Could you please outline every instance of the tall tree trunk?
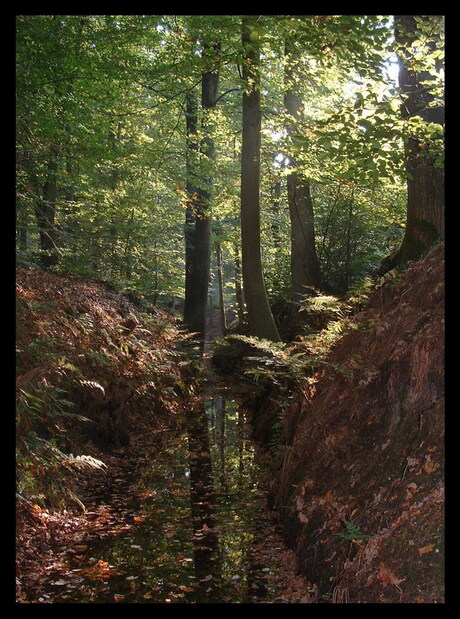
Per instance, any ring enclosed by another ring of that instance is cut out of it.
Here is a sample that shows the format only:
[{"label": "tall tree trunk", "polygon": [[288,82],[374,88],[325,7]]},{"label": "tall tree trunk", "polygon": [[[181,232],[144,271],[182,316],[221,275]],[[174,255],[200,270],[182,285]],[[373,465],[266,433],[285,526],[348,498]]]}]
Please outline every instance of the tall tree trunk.
[{"label": "tall tree trunk", "polygon": [[17,220],[17,245],[20,250],[26,251],[28,247],[28,211],[24,208],[18,211]]},{"label": "tall tree trunk", "polygon": [[193,321],[193,312],[196,302],[194,295],[195,290],[194,285],[194,270],[193,259],[195,243],[195,226],[197,206],[198,191],[197,186],[197,178],[198,152],[199,148],[197,139],[198,109],[198,105],[197,98],[193,90],[187,94],[186,101],[186,184],[187,200],[185,218],[185,290],[184,313],[184,324],[190,326]]},{"label": "tall tree trunk", "polygon": [[[309,181],[305,178],[301,177],[296,170],[296,163],[290,156],[292,172],[287,177],[288,198],[291,227],[291,277],[292,299],[295,303],[302,296],[308,293],[308,287],[318,288],[321,283],[321,273],[316,250],[314,220],[314,214]],[[303,118],[302,105],[302,98],[300,94],[298,85],[300,77],[298,54],[295,50],[293,43],[286,41],[285,46],[286,66],[285,73],[286,89],[284,99],[285,108],[291,119],[286,128],[288,135],[292,133],[296,123]]]},{"label": "tall tree trunk", "polygon": [[345,260],[343,278],[343,283],[342,287],[344,292],[347,292],[349,288],[350,278],[350,270],[352,255],[352,233],[353,219],[354,197],[354,192],[352,189],[352,194],[349,199],[348,210],[348,216],[346,233],[345,252]]},{"label": "tall tree trunk", "polygon": [[[209,165],[215,157],[215,149],[207,116],[209,112],[216,104],[219,81],[218,64],[202,74],[202,92],[201,101],[203,113],[202,127],[204,135],[199,149],[202,156],[200,170],[192,165],[188,168],[188,181],[189,204],[186,214],[186,295],[184,307],[184,324],[191,331],[195,333],[201,352],[203,351],[205,337],[211,252],[211,220],[212,180]],[[187,134],[191,141],[197,130],[197,116],[192,98],[187,99]],[[219,53],[220,44],[211,45],[203,44],[203,56],[208,59]],[[197,147],[190,141],[190,163]]]},{"label": "tall tree trunk", "polygon": [[[401,244],[395,253],[384,259],[376,274],[381,275],[395,267],[413,260],[418,260],[436,241],[444,238],[444,167],[438,167],[427,152],[426,145],[415,134],[407,139],[405,146],[407,180],[407,210],[405,234]],[[418,37],[416,16],[408,15],[395,15],[395,40],[407,50],[400,58],[399,85],[404,98],[402,109],[402,118],[407,119],[417,115],[427,122],[444,125],[444,106],[430,107],[433,100],[433,96],[424,82],[434,79],[427,71],[419,72],[414,70],[409,50],[412,43]],[[424,19],[428,26],[431,20],[434,31],[435,27],[433,20],[443,16],[418,16]]]},{"label": "tall tree trunk", "polygon": [[235,243],[234,250],[235,279],[235,291],[237,314],[239,324],[242,324],[244,321],[244,316],[245,308],[244,297],[241,279],[241,263],[239,253],[239,247]]},{"label": "tall tree trunk", "polygon": [[159,277],[158,272],[159,266],[157,246],[157,241],[155,240],[153,244],[154,250],[154,259],[153,263],[154,267],[153,290],[153,306],[157,306],[159,291]]},{"label": "tall tree trunk", "polygon": [[291,227],[291,284],[293,301],[298,301],[300,297],[308,293],[308,288],[319,288],[321,284],[321,274],[316,250],[314,224],[313,204],[308,181],[301,180],[295,171],[287,176],[288,197]]},{"label": "tall tree trunk", "polygon": [[282,247],[282,240],[280,230],[280,209],[281,187],[281,182],[278,178],[273,185],[272,222],[271,228],[274,247],[278,250]]},{"label": "tall tree trunk", "polygon": [[269,305],[262,268],[260,234],[260,155],[261,133],[260,84],[259,62],[260,52],[253,33],[257,20],[257,15],[243,16],[242,41],[244,53],[243,68],[244,91],[243,96],[243,127],[241,165],[241,217],[243,285],[251,334],[257,337],[274,341],[280,341],[280,337]]},{"label": "tall tree trunk", "polygon": [[222,249],[219,241],[216,245],[217,278],[218,280],[219,304],[219,308],[221,327],[221,333],[224,334],[227,332],[226,316],[225,309],[224,286],[223,270]]},{"label": "tall tree trunk", "polygon": [[57,195],[57,171],[58,167],[57,158],[57,149],[51,146],[48,164],[47,177],[42,188],[43,199],[37,199],[35,203],[35,211],[39,232],[41,256],[41,261],[43,266],[47,267],[56,265],[58,261],[58,254],[57,239],[55,223],[55,218]]}]

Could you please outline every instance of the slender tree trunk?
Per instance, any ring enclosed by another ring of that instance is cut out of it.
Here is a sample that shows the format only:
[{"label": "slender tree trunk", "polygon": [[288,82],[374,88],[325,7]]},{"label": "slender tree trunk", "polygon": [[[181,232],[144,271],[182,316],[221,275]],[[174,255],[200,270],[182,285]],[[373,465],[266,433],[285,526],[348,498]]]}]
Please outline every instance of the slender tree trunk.
[{"label": "slender tree trunk", "polygon": [[242,40],[244,53],[243,70],[244,91],[243,96],[243,130],[241,164],[241,219],[243,284],[249,324],[251,334],[257,337],[274,341],[281,341],[269,304],[262,269],[260,234],[260,158],[261,128],[259,53],[258,45],[254,42],[253,29],[257,21],[257,16],[243,16]]},{"label": "slender tree trunk", "polygon": [[280,231],[280,209],[281,187],[281,182],[278,178],[275,182],[273,186],[273,218],[271,227],[274,247],[278,250],[281,248],[282,242]]},{"label": "slender tree trunk", "polygon": [[[297,172],[295,162],[291,157],[291,166],[294,170],[287,176],[288,198],[291,227],[291,277],[292,299],[295,303],[304,295],[308,293],[308,288],[318,288],[321,283],[321,273],[316,250],[314,220],[314,214],[309,181]],[[284,99],[285,108],[291,119],[286,128],[288,135],[292,133],[296,123],[303,118],[302,101],[298,86],[300,75],[298,54],[291,42],[286,42],[285,46],[286,66],[285,74],[286,88]]]},{"label": "slender tree trunk", "polygon": [[155,306],[157,305],[159,290],[159,277],[158,272],[159,266],[157,246],[157,242],[154,240],[154,277],[153,282],[154,286],[153,305]]},{"label": "slender tree trunk", "polygon": [[224,287],[223,271],[222,250],[220,243],[216,243],[216,250],[217,272],[218,283],[219,299],[219,308],[221,324],[221,331],[224,335],[226,333],[227,329],[225,310]]},{"label": "slender tree trunk", "polygon": [[345,253],[345,261],[343,281],[343,291],[345,292],[349,289],[350,275],[350,269],[352,253],[352,232],[353,218],[354,196],[353,192],[349,199],[348,210],[348,217],[346,234]]},{"label": "slender tree trunk", "polygon": [[244,321],[244,316],[245,308],[244,297],[241,279],[241,263],[239,253],[239,248],[235,243],[234,252],[235,278],[235,290],[237,313],[239,323],[242,324]]},{"label": "slender tree trunk", "polygon": [[23,251],[26,251],[28,247],[28,225],[27,210],[24,209],[17,217],[17,234],[18,248]]},{"label": "slender tree trunk", "polygon": [[[184,325],[195,334],[202,353],[205,338],[211,251],[211,223],[212,179],[209,167],[215,156],[215,149],[207,117],[209,112],[216,104],[219,81],[218,65],[202,74],[202,94],[201,101],[203,113],[202,127],[204,135],[199,150],[202,156],[199,171],[196,159],[198,148],[193,138],[197,131],[197,118],[196,105],[190,95],[187,100],[187,133],[189,141],[188,180],[187,187],[189,198],[186,214],[186,295],[184,307]],[[203,50],[203,57],[215,57],[221,48],[218,44],[210,46],[205,44]],[[195,166],[191,163],[195,158]]]},{"label": "slender tree trunk", "polygon": [[187,178],[186,185],[187,199],[185,219],[185,287],[184,318],[184,323],[189,326],[192,321],[192,311],[196,303],[194,296],[194,275],[193,258],[195,243],[195,227],[198,191],[196,178],[197,174],[198,156],[197,127],[198,120],[197,116],[198,112],[198,105],[196,96],[194,92],[190,91],[187,95],[186,100],[186,172]]},{"label": "slender tree trunk", "polygon": [[[427,152],[426,145],[414,134],[407,139],[405,146],[407,180],[407,213],[405,234],[401,244],[395,253],[384,259],[375,275],[379,276],[397,266],[420,258],[435,242],[444,238],[444,168],[437,166]],[[444,107],[430,107],[433,97],[424,83],[428,80],[432,80],[433,76],[426,72],[417,72],[413,69],[410,53],[406,52],[405,56],[400,58],[399,84],[404,98],[402,109],[402,118],[407,119],[417,115],[427,122],[444,125]],[[408,50],[411,44],[418,36],[415,15],[395,15],[395,40]],[[423,16],[427,23],[443,16]]]},{"label": "slender tree trunk", "polygon": [[135,208],[133,206],[129,217],[126,235],[125,245],[123,257],[123,264],[124,274],[126,278],[131,278],[132,272],[132,259],[131,255],[129,251],[130,247],[131,236],[133,227],[134,219]]},{"label": "slender tree trunk", "polygon": [[58,167],[57,158],[57,149],[51,146],[48,164],[47,178],[43,186],[43,198],[35,202],[35,210],[37,222],[39,230],[40,248],[43,253],[41,257],[42,264],[46,267],[56,265],[58,261],[58,254],[57,239],[55,223],[55,218],[57,195],[57,171]]}]

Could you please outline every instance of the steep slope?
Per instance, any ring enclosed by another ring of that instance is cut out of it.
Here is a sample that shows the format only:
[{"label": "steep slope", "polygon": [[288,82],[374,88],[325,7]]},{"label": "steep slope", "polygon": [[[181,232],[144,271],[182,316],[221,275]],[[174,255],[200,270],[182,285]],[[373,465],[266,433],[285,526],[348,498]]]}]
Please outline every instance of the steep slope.
[{"label": "steep slope", "polygon": [[101,283],[54,275],[38,269],[21,267],[17,269],[16,340],[17,441],[19,452],[25,458],[20,458],[21,486],[27,487],[48,471],[47,466],[37,466],[35,462],[29,462],[29,454],[41,451],[47,441],[65,452],[81,453],[89,443],[107,452],[129,445],[131,429],[140,425],[161,423],[162,418],[173,420],[182,394],[189,380],[186,357],[179,350],[184,337],[170,316],[155,308],[144,314],[124,296],[114,293]]},{"label": "steep slope", "polygon": [[423,261],[412,264],[401,278],[376,290],[367,307],[356,319],[357,328],[342,339],[331,354],[327,368],[310,401],[300,393],[284,415],[285,440],[288,444],[283,464],[272,484],[273,501],[291,544],[300,558],[303,571],[318,590],[318,602],[393,603],[403,602],[438,603],[444,600],[443,544],[444,514],[444,246],[439,244]]},{"label": "steep slope", "polygon": [[[138,525],[129,514],[135,499],[129,491],[129,479],[136,479],[147,457],[151,457],[175,436],[180,426],[187,394],[193,387],[192,371],[182,348],[185,336],[170,316],[155,308],[143,313],[125,297],[94,281],[85,281],[72,276],[58,276],[36,268],[18,267],[16,281],[16,556],[16,593],[18,602],[34,602],[53,571],[67,575],[69,562],[77,551],[86,562],[85,552],[105,536],[121,534]],[[69,574],[78,577],[78,570]]]}]

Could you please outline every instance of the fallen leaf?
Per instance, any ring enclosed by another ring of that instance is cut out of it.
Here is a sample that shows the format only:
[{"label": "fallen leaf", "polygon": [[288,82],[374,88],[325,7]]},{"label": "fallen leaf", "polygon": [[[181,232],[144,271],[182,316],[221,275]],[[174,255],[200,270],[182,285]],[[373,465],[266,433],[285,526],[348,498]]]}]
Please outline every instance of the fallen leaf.
[{"label": "fallen leaf", "polygon": [[402,590],[398,585],[406,579],[398,579],[394,573],[382,563],[379,566],[379,572],[377,576],[381,581],[384,586],[389,585],[395,585],[400,592]]},{"label": "fallen leaf", "polygon": [[420,556],[427,553],[432,552],[435,548],[435,544],[430,544],[426,546],[419,549],[418,552]]},{"label": "fallen leaf", "polygon": [[143,516],[134,516],[133,519],[134,522],[137,523],[141,523],[145,521],[145,517]]},{"label": "fallen leaf", "polygon": [[213,576],[212,575],[209,575],[205,576],[202,580],[201,578],[200,582],[207,582],[212,580],[213,578]]},{"label": "fallen leaf", "polygon": [[142,499],[145,499],[153,496],[154,495],[150,492],[142,492],[137,495],[137,496]]},{"label": "fallen leaf", "polygon": [[430,455],[425,456],[425,462],[422,468],[426,473],[430,474],[437,470],[440,466],[438,463],[432,461]]},{"label": "fallen leaf", "polygon": [[305,514],[301,513],[298,514],[298,519],[303,523],[308,523],[308,518]]}]

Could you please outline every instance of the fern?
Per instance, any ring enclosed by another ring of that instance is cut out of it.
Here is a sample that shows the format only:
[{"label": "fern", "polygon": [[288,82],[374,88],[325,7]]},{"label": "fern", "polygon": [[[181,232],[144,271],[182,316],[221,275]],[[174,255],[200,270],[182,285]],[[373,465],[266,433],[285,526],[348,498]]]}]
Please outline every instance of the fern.
[{"label": "fern", "polygon": [[306,297],[300,304],[300,310],[305,313],[312,315],[324,317],[330,320],[334,319],[343,318],[346,312],[347,306],[338,298],[331,295],[320,295],[316,297]]},{"label": "fern", "polygon": [[84,421],[89,421],[86,417],[80,415],[74,412],[74,403],[66,399],[67,392],[63,389],[39,382],[31,382],[28,390],[22,389],[18,389],[18,400],[16,406],[18,430],[21,423],[28,427],[36,423],[50,425],[60,418],[73,419]]},{"label": "fern", "polygon": [[70,454],[67,456],[61,452],[62,457],[61,464],[68,467],[74,467],[77,469],[98,469],[100,470],[108,468],[106,464],[100,460],[88,455],[73,456],[73,454]]},{"label": "fern", "polygon": [[350,541],[357,541],[367,539],[369,539],[373,536],[367,535],[362,533],[359,526],[349,521],[343,520],[342,522],[344,526],[345,532],[334,534],[341,538]]},{"label": "fern", "polygon": [[243,342],[247,344],[256,349],[274,356],[282,354],[286,351],[287,345],[281,342],[274,342],[270,340],[258,338],[254,336],[236,335],[230,335],[225,338],[227,340],[234,340]]},{"label": "fern", "polygon": [[370,277],[366,277],[359,281],[354,283],[351,287],[348,296],[348,302],[352,308],[360,309],[368,300],[375,287],[374,281]]},{"label": "fern", "polygon": [[254,352],[260,354],[249,354],[244,357],[245,365],[244,374],[252,379],[255,383],[268,382],[275,385],[285,391],[290,391],[296,386],[304,383],[307,377],[317,366],[317,361],[305,350],[296,351],[293,347],[281,342],[275,342],[250,336],[233,335],[226,338],[240,341],[249,345]]},{"label": "fern", "polygon": [[103,470],[108,467],[101,461],[88,455],[75,456],[71,454],[66,454],[57,447],[52,441],[39,437],[36,432],[32,431],[24,436],[19,445],[16,452],[17,468],[17,495],[25,501],[31,500],[45,504],[53,504],[62,503],[70,500],[74,501],[84,509],[83,505],[76,495],[72,488],[71,479],[75,477],[78,473],[96,469]]}]

